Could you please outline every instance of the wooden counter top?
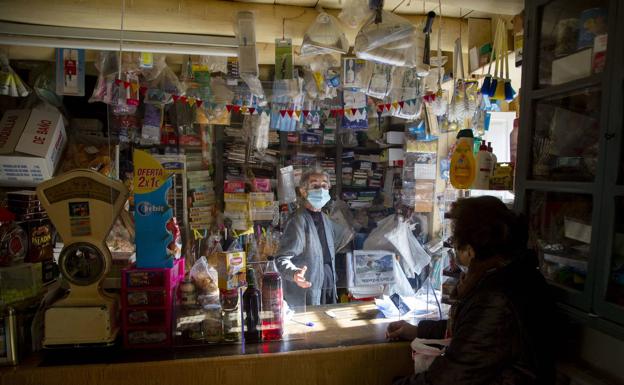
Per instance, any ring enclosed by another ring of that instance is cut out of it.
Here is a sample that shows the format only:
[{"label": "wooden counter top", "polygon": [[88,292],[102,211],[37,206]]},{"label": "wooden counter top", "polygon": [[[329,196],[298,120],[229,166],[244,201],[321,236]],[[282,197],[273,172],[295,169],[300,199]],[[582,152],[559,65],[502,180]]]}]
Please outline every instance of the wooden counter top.
[{"label": "wooden counter top", "polygon": [[[15,368],[3,368],[0,372],[0,385],[37,384],[113,384],[117,385],[164,384],[189,385],[196,384],[269,384],[273,385],[294,383],[298,385],[313,384],[390,384],[393,377],[409,374],[413,369],[408,342],[390,343],[385,341],[386,326],[391,321],[380,315],[373,303],[322,306],[308,312],[296,314],[287,324],[287,335],[284,341],[266,342],[254,344],[209,345],[161,350],[124,350],[117,348],[50,350],[30,358]],[[326,315],[326,310],[331,310],[336,318]],[[314,322],[314,327],[306,326],[301,323]]]}]

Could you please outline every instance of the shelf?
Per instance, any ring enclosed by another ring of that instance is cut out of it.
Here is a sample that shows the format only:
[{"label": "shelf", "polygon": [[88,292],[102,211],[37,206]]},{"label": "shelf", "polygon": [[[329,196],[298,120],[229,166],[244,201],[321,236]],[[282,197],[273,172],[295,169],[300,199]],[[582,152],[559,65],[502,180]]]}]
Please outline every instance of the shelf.
[{"label": "shelf", "polygon": [[525,183],[525,190],[536,190],[557,192],[576,193],[593,194],[595,186],[594,182],[573,182],[545,181],[527,180]]},{"label": "shelf", "polygon": [[595,74],[585,78],[558,85],[537,89],[531,90],[529,94],[532,100],[543,99],[558,96],[564,96],[573,92],[587,88],[601,86],[603,78],[602,73],[598,74]]}]

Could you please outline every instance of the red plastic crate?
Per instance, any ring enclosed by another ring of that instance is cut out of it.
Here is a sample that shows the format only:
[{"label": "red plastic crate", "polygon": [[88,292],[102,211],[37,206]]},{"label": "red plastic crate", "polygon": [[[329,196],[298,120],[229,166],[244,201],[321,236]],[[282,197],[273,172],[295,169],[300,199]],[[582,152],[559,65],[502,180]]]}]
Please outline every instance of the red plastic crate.
[{"label": "red plastic crate", "polygon": [[142,348],[167,347],[172,345],[172,319],[177,285],[184,279],[184,259],[178,259],[172,268],[137,268],[133,266],[122,270],[121,310],[122,326],[124,344],[125,348]]}]

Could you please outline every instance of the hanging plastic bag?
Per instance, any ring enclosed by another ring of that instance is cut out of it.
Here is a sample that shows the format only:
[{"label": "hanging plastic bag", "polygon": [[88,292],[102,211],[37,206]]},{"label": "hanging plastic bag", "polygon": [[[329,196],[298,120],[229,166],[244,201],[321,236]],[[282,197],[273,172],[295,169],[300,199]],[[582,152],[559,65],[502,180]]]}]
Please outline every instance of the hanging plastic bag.
[{"label": "hanging plastic bag", "polygon": [[247,116],[251,119],[252,136],[253,140],[253,149],[258,152],[263,153],[267,150],[269,143],[269,133],[270,117],[265,114],[259,114],[255,115],[251,115]]},{"label": "hanging plastic bag", "polygon": [[393,86],[389,96],[392,101],[400,101],[402,105],[394,111],[393,115],[404,119],[413,120],[419,116],[422,104],[422,98],[424,91],[424,83],[423,79],[419,77],[417,68],[412,68],[403,67],[396,68],[393,74]]},{"label": "hanging plastic bag", "polygon": [[394,267],[393,271],[394,273],[394,283],[385,286],[384,290],[384,294],[390,296],[395,293],[403,297],[410,297],[414,295],[414,290],[411,286],[407,278],[406,273],[402,270],[401,265],[397,260],[396,257],[393,261]]},{"label": "hanging plastic bag", "polygon": [[369,96],[381,99],[385,98],[391,90],[392,78],[394,67],[390,65],[379,63],[369,63],[372,67],[371,73],[367,88],[364,92]]},{"label": "hanging plastic bag", "polygon": [[102,102],[108,104],[111,102],[114,81],[118,71],[118,52],[100,51],[98,58],[95,63],[95,66],[98,71],[98,77],[92,95],[89,100],[89,103],[98,102]]},{"label": "hanging plastic bag", "polygon": [[390,12],[382,11],[381,13],[382,19],[381,23],[376,23],[376,15],[371,16],[358,33],[355,40],[354,50],[358,56],[363,53],[379,48],[398,41],[410,39],[415,30],[414,25],[409,21]]},{"label": "hanging plastic bag", "polygon": [[336,18],[322,11],[317,17],[315,21],[304,34],[300,56],[309,56],[330,53],[335,53],[346,54],[349,49],[349,44],[344,33],[340,28]]},{"label": "hanging plastic bag", "polygon": [[280,204],[286,204],[296,202],[297,198],[295,189],[294,170],[293,165],[284,167],[279,170],[278,181],[278,197]]},{"label": "hanging plastic bag", "polygon": [[412,277],[421,273],[422,269],[430,263],[431,259],[429,255],[420,244],[412,232],[408,222],[400,219],[394,228],[383,236],[395,247],[401,257],[400,262],[404,272],[407,276]]},{"label": "hanging plastic bag", "polygon": [[345,24],[349,27],[354,29],[358,27],[361,23],[369,18],[374,12],[369,8],[369,4],[368,0],[344,0],[342,10],[337,17]]},{"label": "hanging plastic bag", "polygon": [[[344,227],[345,231],[343,235],[342,240],[339,244],[345,244],[353,238],[355,234],[354,228],[356,227],[353,216],[349,207],[346,202],[340,199],[336,199],[331,205],[329,216],[331,220]],[[356,228],[359,230],[359,226]]]}]

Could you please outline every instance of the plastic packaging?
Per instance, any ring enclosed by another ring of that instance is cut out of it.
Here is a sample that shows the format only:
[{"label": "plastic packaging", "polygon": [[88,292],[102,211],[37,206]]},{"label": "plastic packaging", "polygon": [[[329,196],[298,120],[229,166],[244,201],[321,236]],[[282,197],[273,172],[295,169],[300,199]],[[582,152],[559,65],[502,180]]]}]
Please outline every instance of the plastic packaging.
[{"label": "plastic packaging", "polygon": [[241,11],[237,13],[236,23],[237,29],[237,36],[239,48],[238,65],[239,74],[249,74],[257,76],[259,72],[258,65],[256,48],[255,25],[255,16],[253,12],[249,11]]},{"label": "plastic packaging", "polygon": [[7,95],[13,97],[25,97],[29,95],[30,91],[28,87],[14,71],[10,66],[8,57],[3,54],[0,54],[0,95]]},{"label": "plastic packaging", "polygon": [[394,68],[393,66],[381,63],[369,63],[372,67],[371,73],[367,88],[364,92],[369,96],[381,99],[385,98],[390,93],[392,81],[392,76]]},{"label": "plastic packaging", "polygon": [[414,26],[409,21],[390,12],[382,11],[381,15],[382,19],[381,23],[375,23],[376,18],[375,15],[371,16],[358,33],[356,37],[354,50],[358,56],[363,53],[368,52],[377,48],[382,47],[395,42],[410,38],[415,30]]},{"label": "plastic packaging", "polygon": [[196,261],[196,262],[191,269],[190,273],[190,277],[197,290],[197,300],[202,305],[219,304],[218,274],[215,268],[209,265],[206,257],[202,257]]},{"label": "plastic packaging", "polygon": [[309,56],[330,53],[339,53],[344,54],[348,52],[349,48],[349,44],[343,31],[339,28],[339,24],[336,18],[322,11],[317,17],[315,21],[304,34],[300,56]]},{"label": "plastic packaging", "polygon": [[281,168],[278,177],[278,197],[280,204],[285,204],[292,203],[296,202],[297,198],[295,189],[294,170],[293,165]]},{"label": "plastic packaging", "polygon": [[339,19],[350,28],[356,28],[364,21],[371,17],[373,11],[369,8],[369,4],[368,0],[344,0],[343,2],[342,9],[338,16]]}]

